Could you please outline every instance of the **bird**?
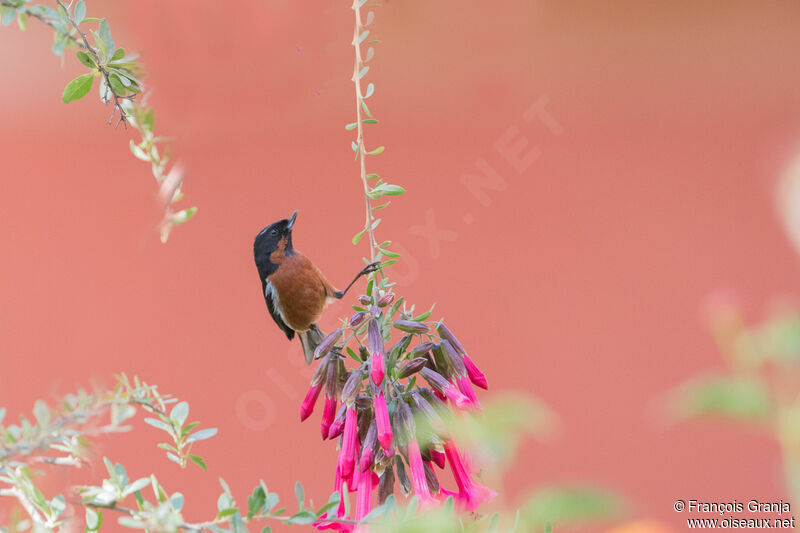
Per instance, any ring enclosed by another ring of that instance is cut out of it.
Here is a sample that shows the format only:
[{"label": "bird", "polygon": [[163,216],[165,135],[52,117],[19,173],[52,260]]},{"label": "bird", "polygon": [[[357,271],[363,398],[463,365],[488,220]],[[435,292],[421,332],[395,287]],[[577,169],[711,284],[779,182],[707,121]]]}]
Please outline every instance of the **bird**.
[{"label": "bird", "polygon": [[342,299],[359,278],[377,270],[379,262],[371,263],[362,269],[344,290],[336,290],[314,263],[293,247],[292,234],[298,211],[296,209],[289,218],[277,221],[261,230],[256,236],[254,242],[254,258],[262,287],[262,291],[270,316],[291,342],[296,333],[301,341],[306,363],[310,365],[314,359],[315,348],[324,340],[325,335],[316,324],[327,304],[336,299]]}]

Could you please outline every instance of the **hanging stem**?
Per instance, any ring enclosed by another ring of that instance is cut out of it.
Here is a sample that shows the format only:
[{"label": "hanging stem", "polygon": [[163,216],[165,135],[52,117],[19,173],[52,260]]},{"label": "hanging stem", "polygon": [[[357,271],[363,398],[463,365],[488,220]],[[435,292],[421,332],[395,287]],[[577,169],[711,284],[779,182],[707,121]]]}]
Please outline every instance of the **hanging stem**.
[{"label": "hanging stem", "polygon": [[355,24],[353,42],[355,50],[355,58],[353,79],[355,88],[357,119],[357,153],[360,165],[360,171],[364,194],[365,206],[365,229],[368,235],[370,250],[370,262],[376,261],[377,249],[377,242],[374,235],[374,220],[370,198],[368,197],[369,187],[366,175],[366,152],[364,141],[362,116],[364,99],[362,95],[360,79],[359,75],[363,66],[359,38],[363,27],[361,23],[359,0],[354,0],[353,7],[355,14]]}]

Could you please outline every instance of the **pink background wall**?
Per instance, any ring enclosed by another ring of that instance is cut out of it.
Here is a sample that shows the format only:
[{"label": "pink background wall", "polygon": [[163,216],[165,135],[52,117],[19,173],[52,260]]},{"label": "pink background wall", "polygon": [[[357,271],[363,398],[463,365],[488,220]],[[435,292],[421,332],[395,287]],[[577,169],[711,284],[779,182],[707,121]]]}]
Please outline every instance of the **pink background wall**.
[{"label": "pink background wall", "polygon": [[[563,433],[551,444],[527,442],[502,492],[512,504],[533,487],[580,480],[609,486],[629,495],[635,503],[631,516],[653,517],[680,528],[684,517],[671,510],[675,499],[785,498],[776,444],[746,428],[714,421],[666,428],[657,419],[654,402],[663,392],[697,372],[725,368],[697,311],[704,296],[720,286],[739,289],[754,319],[772,296],[798,293],[800,263],[782,232],[773,208],[774,183],[796,147],[800,126],[799,7],[796,2],[699,2],[685,3],[541,1],[433,2],[392,0],[378,9],[373,32],[381,41],[368,76],[377,86],[370,106],[382,124],[367,131],[369,145],[388,145],[371,167],[411,191],[387,210],[378,236],[394,240],[409,260],[394,273],[408,299],[427,309],[433,301],[489,376],[491,391],[524,390],[542,398],[562,419]],[[299,344],[289,344],[267,316],[251,254],[252,237],[263,226],[300,208],[294,242],[338,285],[349,279],[364,253],[348,242],[363,220],[360,186],[344,124],[353,120],[350,4],[246,0],[234,3],[91,1],[88,15],[108,17],[118,45],[143,51],[160,133],[175,137],[177,153],[188,169],[185,197],[201,211],[163,247],[156,238],[155,186],[146,166],[129,155],[126,132],[105,126],[108,111],[92,98],[64,106],[60,90],[83,68],[70,57],[63,69],[49,50],[51,34],[32,20],[28,32],[3,27],[0,38],[0,405],[27,413],[36,397],[52,399],[92,380],[110,384],[110,375],[124,369],[192,402],[192,417],[220,428],[220,435],[199,447],[211,469],[178,471],[154,446],[159,434],[152,427],[106,442],[100,451],[126,464],[133,477],[156,469],[168,487],[185,489],[192,520],[215,507],[218,475],[226,476],[241,503],[260,477],[289,500],[297,478],[319,502],[330,492],[335,451],[318,440],[318,417],[300,426],[296,412],[310,373],[301,362]],[[484,159],[506,183],[482,203],[459,180]],[[523,136],[541,155],[516,170],[494,145],[505,135]],[[522,116],[535,103],[545,103],[557,126]],[[433,244],[415,229],[428,221],[444,232]],[[329,309],[323,326],[350,309],[342,302]]]}]

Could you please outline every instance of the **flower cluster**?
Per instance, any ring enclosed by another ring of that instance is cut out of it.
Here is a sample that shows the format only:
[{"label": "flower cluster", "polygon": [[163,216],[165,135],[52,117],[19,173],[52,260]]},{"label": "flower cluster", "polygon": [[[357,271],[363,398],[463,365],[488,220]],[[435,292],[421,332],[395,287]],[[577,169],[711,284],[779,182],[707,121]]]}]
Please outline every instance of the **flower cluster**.
[{"label": "flower cluster", "polygon": [[[396,480],[404,494],[414,494],[423,510],[452,496],[458,508],[471,511],[495,496],[495,492],[475,481],[467,458],[450,433],[446,422],[455,413],[462,417],[481,408],[474,387],[488,388],[486,378],[470,358],[460,343],[442,322],[425,322],[431,312],[412,318],[408,312],[400,309],[403,298],[394,303],[394,293],[377,289],[372,296],[361,295],[355,314],[321,343],[315,354],[320,361],[300,409],[301,421],[310,416],[324,387],[325,396],[321,427],[322,439],[339,439],[334,487],[341,497],[339,506],[314,525],[319,529],[365,532],[366,525],[354,525],[370,512],[375,490],[380,504],[393,492]],[[457,486],[457,491],[450,491],[440,486],[435,467],[444,469],[449,466]],[[354,517],[347,518],[345,501],[349,492],[357,493]],[[391,339],[393,330],[404,334],[388,351],[383,345]],[[359,365],[349,371],[345,364],[345,352]],[[369,282],[368,292],[372,292],[373,283]],[[357,349],[347,346],[352,340]]]}]

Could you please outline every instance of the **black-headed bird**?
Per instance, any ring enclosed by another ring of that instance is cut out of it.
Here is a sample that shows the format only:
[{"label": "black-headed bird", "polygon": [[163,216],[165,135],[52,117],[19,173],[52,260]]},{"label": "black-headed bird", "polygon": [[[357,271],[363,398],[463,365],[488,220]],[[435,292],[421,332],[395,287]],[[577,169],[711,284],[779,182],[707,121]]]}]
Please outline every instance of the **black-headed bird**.
[{"label": "black-headed bird", "polygon": [[254,257],[262,286],[262,290],[270,315],[289,340],[293,339],[296,332],[300,339],[307,365],[314,360],[314,351],[325,336],[316,324],[327,304],[334,299],[341,299],[359,278],[376,270],[378,263],[373,263],[362,269],[344,290],[336,290],[317,267],[306,257],[292,247],[292,232],[297,216],[296,210],[290,218],[278,221],[266,227],[257,234],[254,244]]}]

